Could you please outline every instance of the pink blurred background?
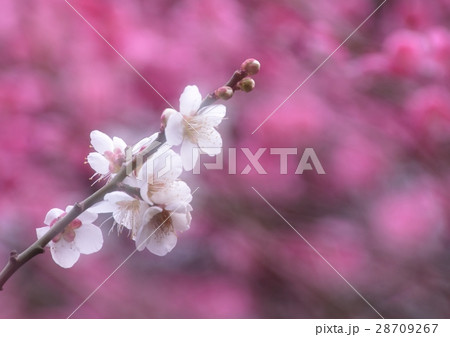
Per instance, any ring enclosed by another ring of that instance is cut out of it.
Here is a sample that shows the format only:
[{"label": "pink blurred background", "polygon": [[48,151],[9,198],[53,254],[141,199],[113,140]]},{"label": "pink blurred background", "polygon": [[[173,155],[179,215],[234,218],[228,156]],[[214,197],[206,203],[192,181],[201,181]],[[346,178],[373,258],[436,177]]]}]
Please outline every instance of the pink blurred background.
[{"label": "pink blurred background", "polygon": [[[227,104],[228,118],[220,127],[225,147],[270,148],[281,147],[314,148],[327,175],[307,171],[302,175],[293,174],[300,156],[291,159],[287,176],[278,174],[279,159],[265,154],[261,160],[269,175],[228,175],[226,171],[203,171],[202,175],[183,174],[191,188],[200,187],[192,204],[194,208],[191,230],[182,234],[174,252],[162,258],[143,252],[135,255],[72,317],[77,318],[377,318],[375,312],[251,189],[251,185],[264,195],[294,227],[386,318],[450,318],[449,188],[450,184],[450,0],[399,0],[387,2],[255,135],[250,134],[381,2],[369,0],[307,0],[109,1],[72,0],[71,4],[175,107],[186,84],[197,84],[204,95],[226,82],[234,70],[248,57],[255,57],[263,64],[253,93],[238,93]],[[22,250],[35,240],[35,228],[41,226],[47,210],[80,201],[99,187],[90,187],[91,169],[82,163],[89,152],[89,132],[95,128],[133,143],[157,130],[165,102],[63,1],[0,1],[0,259],[3,266],[11,249]],[[105,237],[104,248],[97,254],[82,257],[72,269],[65,270],[54,264],[49,253],[36,257],[13,276],[0,294],[0,317],[5,318],[66,318],[135,248],[126,235],[109,234],[111,220],[102,226]],[[248,164],[241,152],[238,173]]]}]

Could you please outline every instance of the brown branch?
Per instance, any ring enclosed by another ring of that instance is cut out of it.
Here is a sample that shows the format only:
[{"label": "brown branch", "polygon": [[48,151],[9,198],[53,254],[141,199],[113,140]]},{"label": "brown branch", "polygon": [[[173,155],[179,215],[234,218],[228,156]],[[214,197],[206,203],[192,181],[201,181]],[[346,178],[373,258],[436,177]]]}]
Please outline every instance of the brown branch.
[{"label": "brown branch", "polygon": [[[246,59],[242,64],[240,70],[236,70],[228,82],[220,88],[219,88],[205,97],[201,104],[199,109],[212,104],[220,99],[228,99],[232,96],[235,91],[243,89],[240,86],[240,82],[244,79],[259,72],[259,62],[254,59]],[[221,97],[220,90],[227,87],[232,89],[231,94],[226,94]],[[254,88],[249,89],[251,90],[243,90],[249,92]]]},{"label": "brown branch", "polygon": [[106,194],[117,189],[120,183],[135,169],[138,164],[143,162],[149,157],[156,152],[161,145],[165,143],[166,140],[164,132],[160,132],[155,140],[146,149],[135,155],[131,162],[124,164],[120,170],[108,183],[84,200],[74,205],[70,212],[60,219],[38,240],[19,254],[15,251],[11,251],[9,259],[6,265],[0,273],[0,290],[2,290],[5,283],[17,270],[32,258],[44,252],[45,247],[55,236],[63,231],[72,221],[89,208],[98,202],[102,201]]},{"label": "brown branch", "polygon": [[[239,81],[248,76],[246,72],[242,70],[238,70],[240,71],[235,71],[233,75],[230,79],[224,86],[228,86],[229,87],[234,91],[238,90],[237,85]],[[202,102],[200,106],[200,109],[204,107],[212,104],[221,98],[217,95],[216,91],[214,91],[206,96],[204,100]]]}]

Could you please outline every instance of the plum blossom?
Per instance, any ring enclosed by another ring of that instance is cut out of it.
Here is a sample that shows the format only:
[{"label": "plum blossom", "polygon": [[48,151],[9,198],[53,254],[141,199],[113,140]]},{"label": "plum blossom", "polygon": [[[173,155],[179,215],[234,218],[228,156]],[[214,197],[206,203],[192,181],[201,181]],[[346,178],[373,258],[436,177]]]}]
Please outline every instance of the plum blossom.
[{"label": "plum blossom", "polygon": [[182,162],[180,156],[171,150],[158,150],[143,166],[137,179],[141,182],[140,191],[142,199],[151,204],[155,203],[154,197],[158,198],[158,193],[168,188],[182,173]]},{"label": "plum blossom", "polygon": [[167,141],[170,145],[177,145],[181,144],[181,148],[180,152],[184,169],[188,171],[193,169],[198,159],[199,153],[205,153],[211,156],[217,155],[221,152],[222,144],[222,138],[216,128],[225,116],[226,112],[226,107],[220,104],[207,106],[200,109],[202,97],[196,85],[186,86],[180,98],[180,112],[173,109],[167,109],[163,112],[163,116],[167,119],[167,124],[165,128],[165,132]]},{"label": "plum blossom", "polygon": [[175,180],[165,188],[155,193],[152,199],[155,203],[155,206],[150,207],[144,214],[141,227],[136,236],[136,246],[138,250],[142,250],[146,247],[150,252],[163,257],[175,247],[177,240],[176,231],[181,232],[189,229],[191,218],[190,212],[193,210],[189,204],[192,199],[191,191],[187,184],[180,180]]},{"label": "plum blossom", "polygon": [[155,255],[163,256],[170,252],[175,246],[177,242],[177,231],[182,232],[190,228],[191,217],[190,212],[192,209],[190,205],[187,205],[178,209],[171,211],[165,208],[161,208],[157,206],[150,207],[145,213],[143,217],[143,224],[138,233],[136,239],[136,244],[137,250],[141,251],[146,248]]},{"label": "plum blossom", "polygon": [[126,159],[125,150],[127,147],[126,143],[119,137],[113,137],[112,139],[104,133],[95,129],[90,135],[92,147],[97,151],[95,152],[91,152],[87,157],[87,161],[93,170],[102,178],[110,176],[118,172]]},{"label": "plum blossom", "polygon": [[[63,232],[54,237],[48,244],[53,260],[59,265],[64,268],[71,268],[77,261],[81,254],[91,254],[101,250],[103,243],[103,237],[100,228],[92,223],[97,219],[98,215],[89,211],[85,211],[75,219],[65,228]],[[72,206],[68,206],[65,211],[57,208],[51,209],[46,216],[44,222],[47,226],[36,229],[38,240],[61,218],[72,209]]]},{"label": "plum blossom", "polygon": [[104,201],[90,208],[90,211],[98,213],[112,213],[113,218],[118,227],[117,228],[120,233],[123,228],[129,229],[131,237],[134,241],[137,232],[141,224],[144,212],[150,207],[147,203],[137,198],[131,196],[124,192],[118,191],[105,194]]}]

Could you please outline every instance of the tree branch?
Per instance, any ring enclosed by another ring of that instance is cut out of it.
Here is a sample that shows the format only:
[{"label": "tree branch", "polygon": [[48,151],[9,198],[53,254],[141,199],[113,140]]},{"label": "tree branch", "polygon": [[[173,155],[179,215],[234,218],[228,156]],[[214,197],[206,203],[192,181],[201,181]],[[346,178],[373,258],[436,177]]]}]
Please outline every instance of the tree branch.
[{"label": "tree branch", "polygon": [[[239,81],[248,76],[247,72],[246,72],[242,70],[236,70],[230,79],[224,86],[230,87],[233,91],[233,92],[237,90],[238,90],[237,83],[238,85]],[[206,96],[205,98],[202,102],[199,109],[212,104],[220,98],[217,94],[216,91],[214,91]]]},{"label": "tree branch", "polygon": [[129,163],[122,166],[120,170],[108,183],[84,200],[74,205],[70,212],[60,219],[39,239],[19,254],[15,251],[11,251],[9,259],[6,265],[0,273],[0,290],[2,290],[5,283],[17,270],[32,258],[44,252],[45,247],[55,236],[63,231],[72,221],[89,208],[98,202],[102,201],[105,195],[117,189],[120,183],[136,168],[138,164],[143,162],[152,155],[166,142],[165,133],[161,131],[156,139],[146,148],[133,157]]},{"label": "tree branch", "polygon": [[242,90],[248,92],[252,90],[254,86],[254,82],[249,76],[257,74],[260,70],[260,63],[256,60],[251,58],[244,61],[241,66],[240,70],[236,70],[228,82],[224,85],[208,95],[205,98],[202,102],[199,109],[212,104],[219,99],[224,99],[226,100],[232,97],[235,91]]}]

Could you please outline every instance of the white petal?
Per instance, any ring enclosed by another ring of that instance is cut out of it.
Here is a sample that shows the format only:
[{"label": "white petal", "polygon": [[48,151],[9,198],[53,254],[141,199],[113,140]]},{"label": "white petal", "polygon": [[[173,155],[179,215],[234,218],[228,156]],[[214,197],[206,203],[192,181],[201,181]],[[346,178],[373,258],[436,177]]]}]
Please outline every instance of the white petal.
[{"label": "white petal", "polygon": [[50,247],[51,254],[54,261],[59,265],[64,268],[69,268],[73,266],[77,261],[80,255],[80,253],[76,247],[75,248],[74,242],[69,243],[62,239]]},{"label": "white petal", "polygon": [[118,191],[114,191],[116,192],[112,192],[105,195],[104,199],[110,203],[113,204],[115,204],[122,201],[133,201],[136,199],[124,192]]},{"label": "white petal", "polygon": [[133,146],[133,153],[135,153],[139,152],[144,148],[151,144],[158,136],[158,133],[155,133],[149,137],[144,138],[137,143]]},{"label": "white petal", "polygon": [[190,116],[195,114],[200,106],[202,101],[202,97],[197,86],[193,85],[186,87],[180,97],[180,111],[183,115]]},{"label": "white petal", "polygon": [[162,208],[161,208],[157,206],[153,206],[148,209],[147,210],[144,214],[143,217],[143,221],[144,223],[148,223],[153,216],[161,212],[162,212]]},{"label": "white petal", "polygon": [[75,230],[75,237],[74,242],[80,253],[85,254],[90,254],[94,253],[98,251],[102,248],[103,242],[103,238],[102,233],[100,228],[92,224],[83,224],[82,226]]},{"label": "white petal", "polygon": [[91,224],[98,218],[98,214],[91,212],[88,210],[85,211],[77,217],[83,224]]},{"label": "white petal", "polygon": [[87,156],[87,160],[92,169],[96,171],[98,173],[103,175],[109,173],[109,169],[110,163],[104,156],[98,153],[94,152],[92,152]]},{"label": "white petal", "polygon": [[218,105],[214,105],[208,106],[200,110],[199,115],[202,119],[203,124],[208,126],[211,127],[217,127],[221,122],[225,116],[226,114],[226,108],[224,105],[220,104]]},{"label": "white petal", "polygon": [[179,113],[175,113],[177,114],[172,114],[169,118],[167,124],[165,128],[165,132],[167,143],[171,145],[178,145],[182,142],[183,138],[183,116]]},{"label": "white petal", "polygon": [[[169,185],[164,189],[153,194],[151,200],[156,204],[168,206],[171,205],[185,205],[189,203],[192,199],[191,191],[188,185],[183,181],[177,180]],[[169,208],[173,211],[175,206]]]},{"label": "white petal", "polygon": [[183,167],[186,171],[191,171],[197,162],[199,155],[199,149],[197,145],[193,143],[186,139],[185,139],[182,144],[180,151]]},{"label": "white petal", "polygon": [[176,234],[172,232],[162,234],[156,233],[150,237],[146,246],[147,249],[154,254],[159,256],[163,256],[170,252],[175,246],[177,242],[177,238]]},{"label": "white petal", "polygon": [[140,188],[144,183],[143,179],[139,177],[135,177],[129,176],[123,180],[123,183],[132,187]]},{"label": "white petal", "polygon": [[190,225],[191,218],[190,213],[182,213],[172,212],[171,215],[172,222],[174,229],[181,232],[189,229]]},{"label": "white petal", "polygon": [[172,150],[167,150],[164,152],[158,152],[149,160],[145,166],[146,172],[144,173],[148,176],[147,182],[151,184],[160,183],[165,183],[173,181],[181,175],[182,171],[182,164],[181,157]]},{"label": "white petal", "polygon": [[106,201],[102,201],[92,206],[88,209],[90,212],[99,214],[104,213],[109,213],[113,212],[114,208],[114,206],[110,203]]},{"label": "white petal", "polygon": [[222,149],[222,140],[221,136],[219,132],[213,128],[209,128],[209,129],[202,131],[198,139],[198,145],[203,152],[211,156],[216,155],[220,153]]},{"label": "white petal", "polygon": [[[174,203],[167,206],[166,205],[165,209],[172,212],[181,213],[185,213],[190,212],[193,210],[191,205],[187,203],[180,203],[177,205]],[[192,202],[192,195],[190,195],[190,198]]]},{"label": "white petal", "polygon": [[140,229],[136,237],[136,248],[139,252],[140,251],[144,250],[149,241],[151,236],[154,235],[155,228],[151,227],[147,225],[143,225]]},{"label": "white petal", "polygon": [[114,148],[112,139],[104,133],[97,130],[95,130],[90,133],[91,143],[93,147],[98,153],[103,154],[107,151],[113,151]]},{"label": "white petal", "polygon": [[133,146],[132,151],[133,153],[137,153],[144,149],[144,148],[150,144],[150,142],[151,142],[149,137],[147,137],[141,140]]},{"label": "white petal", "polygon": [[36,228],[37,240],[41,239],[42,236],[50,230],[50,228],[51,227],[48,226],[44,227]]},{"label": "white petal", "polygon": [[155,230],[157,229],[150,225],[150,222],[151,218],[162,211],[162,209],[158,207],[149,207],[151,208],[147,209],[142,218],[143,224],[137,234],[136,241],[136,246],[137,250],[142,251],[145,247],[147,244],[150,237],[155,234]]},{"label": "white petal", "polygon": [[52,208],[47,214],[44,221],[44,224],[49,225],[57,218],[62,214],[64,213],[64,211],[60,209],[56,208]]},{"label": "white petal", "polygon": [[153,201],[150,200],[148,195],[149,189],[149,184],[144,184],[140,189],[140,194],[143,200],[151,205],[153,204]]},{"label": "white petal", "polygon": [[123,152],[125,152],[127,145],[124,141],[124,140],[118,137],[113,137],[113,145],[114,149],[119,149]]}]

